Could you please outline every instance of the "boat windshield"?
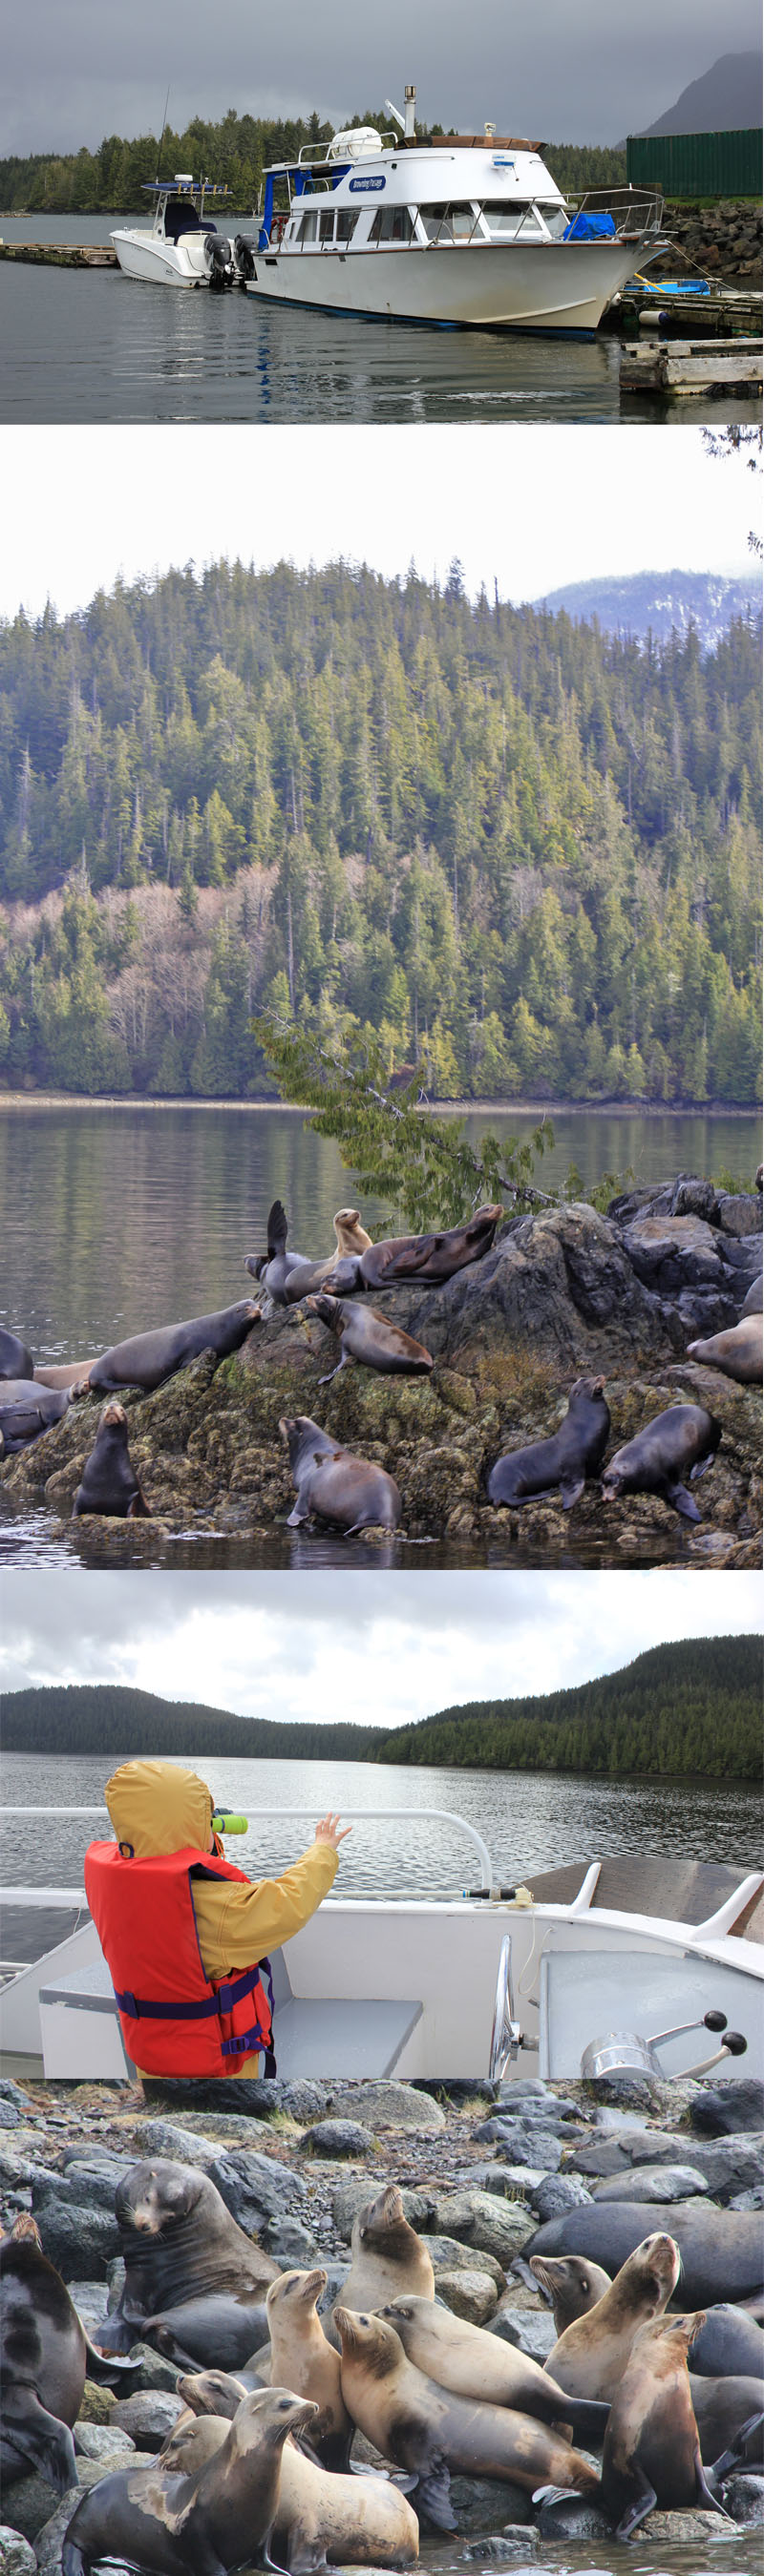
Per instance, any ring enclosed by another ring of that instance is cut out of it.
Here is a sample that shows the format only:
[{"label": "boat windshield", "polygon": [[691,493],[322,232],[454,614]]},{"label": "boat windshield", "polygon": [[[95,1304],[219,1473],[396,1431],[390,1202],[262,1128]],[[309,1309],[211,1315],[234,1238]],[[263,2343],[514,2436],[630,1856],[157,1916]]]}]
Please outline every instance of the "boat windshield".
[{"label": "boat windshield", "polygon": [[476,227],[477,210],[471,201],[453,202],[443,205],[422,204],[418,209],[428,240],[435,241],[462,241],[470,238]]},{"label": "boat windshield", "polygon": [[373,243],[391,242],[406,244],[413,240],[415,227],[409,207],[391,206],[376,209],[369,233],[369,241]]},{"label": "boat windshield", "polygon": [[[539,218],[535,205],[528,201],[515,200],[511,202],[504,200],[484,202],[481,209],[487,226],[493,238],[506,239],[516,237],[519,232],[540,232]],[[544,221],[549,220],[545,211]],[[562,220],[566,220],[563,209]]]}]

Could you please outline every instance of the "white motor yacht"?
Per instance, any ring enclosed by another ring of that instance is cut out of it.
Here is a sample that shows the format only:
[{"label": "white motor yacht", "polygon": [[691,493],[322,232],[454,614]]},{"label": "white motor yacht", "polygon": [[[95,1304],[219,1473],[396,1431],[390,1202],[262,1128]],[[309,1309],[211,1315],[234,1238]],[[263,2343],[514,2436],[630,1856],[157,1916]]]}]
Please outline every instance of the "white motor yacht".
[{"label": "white motor yacht", "polygon": [[482,135],[435,134],[427,141],[416,138],[414,88],[405,91],[405,119],[386,101],[399,130],[383,134],[369,127],[338,132],[328,145],[303,147],[296,161],[275,164],[265,172],[257,242],[242,248],[241,271],[247,292],[256,298],[373,318],[417,321],[445,327],[493,327],[590,337],[637,263],[643,265],[660,245],[661,193],[637,194],[627,188],[591,196],[572,209],[544,165],[539,144],[485,128]]},{"label": "white motor yacht", "polygon": [[[575,1862],[533,1876],[532,1886],[497,1884],[489,1851],[473,1826],[440,1810],[417,1809],[417,1820],[460,1826],[470,1846],[469,1874],[479,1883],[424,1899],[415,1892],[327,1899],[303,1929],[272,1957],[275,2056],[281,2076],[453,2078],[534,2074],[557,2080],[625,2072],[672,2077],[722,2066],[726,2077],[764,2075],[764,1874],[718,1864],[638,1856]],[[0,2064],[4,2073],[63,2079],[130,2079],[112,1985],[82,1888],[3,1889],[5,1984],[0,1995]],[[14,1952],[27,1922],[33,1928],[42,1955],[15,1966],[5,1947],[12,1929]],[[57,1809],[93,1820],[82,1842],[103,1831],[105,1809]],[[342,1811],[378,1823],[388,1810]],[[258,1811],[292,1817],[305,1810]]]},{"label": "white motor yacht", "polygon": [[219,233],[213,219],[205,214],[206,199],[230,199],[230,189],[214,186],[208,181],[195,181],[190,173],[182,173],[169,180],[144,183],[143,191],[153,202],[153,219],[150,227],[114,230],[110,236],[121,269],[130,277],[188,288],[210,287],[218,289],[233,284],[238,275],[233,240]]}]

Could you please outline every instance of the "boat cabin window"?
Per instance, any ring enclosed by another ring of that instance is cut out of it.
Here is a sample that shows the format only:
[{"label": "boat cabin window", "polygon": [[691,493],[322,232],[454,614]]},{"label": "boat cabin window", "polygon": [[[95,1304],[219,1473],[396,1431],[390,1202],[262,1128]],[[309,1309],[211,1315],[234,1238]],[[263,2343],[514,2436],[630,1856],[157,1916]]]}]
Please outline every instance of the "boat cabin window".
[{"label": "boat cabin window", "polygon": [[333,207],[320,213],[319,222],[319,239],[322,244],[332,243],[334,236],[335,211]]},{"label": "boat cabin window", "polygon": [[481,210],[492,237],[504,239],[515,237],[521,230],[524,234],[537,232],[541,229],[535,207],[527,201],[511,201],[486,201]]},{"label": "boat cabin window", "polygon": [[295,237],[301,247],[316,241],[319,217],[317,211],[303,213],[297,225]]},{"label": "boat cabin window", "polygon": [[420,205],[419,212],[428,241],[467,241],[476,230],[477,217],[475,206],[469,202],[452,202],[445,205]]},{"label": "boat cabin window", "polygon": [[410,210],[406,207],[391,205],[377,208],[370,229],[368,238],[370,243],[393,242],[401,244],[409,243],[414,238],[414,224]]},{"label": "boat cabin window", "polygon": [[556,201],[547,203],[542,201],[539,210],[544,226],[552,238],[559,239],[565,235],[571,218],[569,210]]},{"label": "boat cabin window", "polygon": [[338,243],[345,244],[352,240],[358,219],[358,214],[356,210],[341,206],[337,211],[336,226],[336,239]]}]

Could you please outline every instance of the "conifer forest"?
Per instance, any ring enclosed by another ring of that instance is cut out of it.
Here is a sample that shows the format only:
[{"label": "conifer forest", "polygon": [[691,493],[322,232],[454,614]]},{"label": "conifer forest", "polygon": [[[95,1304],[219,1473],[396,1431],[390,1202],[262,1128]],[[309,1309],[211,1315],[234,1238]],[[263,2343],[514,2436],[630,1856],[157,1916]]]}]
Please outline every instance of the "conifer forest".
[{"label": "conifer forest", "polygon": [[0,627],[0,1083],[7,1090],[219,1098],[272,1097],[273,1083],[250,1028],[254,1014],[275,1012],[331,1039],[373,1029],[391,1075],[422,1064],[432,1098],[754,1103],[760,1095],[760,629],[740,618],[706,654],[694,629],[659,646],[483,594],[472,604],[455,560],[443,589],[414,573],[392,580],[340,561],[323,572],[222,563],[116,586],[75,616],[18,617]]}]

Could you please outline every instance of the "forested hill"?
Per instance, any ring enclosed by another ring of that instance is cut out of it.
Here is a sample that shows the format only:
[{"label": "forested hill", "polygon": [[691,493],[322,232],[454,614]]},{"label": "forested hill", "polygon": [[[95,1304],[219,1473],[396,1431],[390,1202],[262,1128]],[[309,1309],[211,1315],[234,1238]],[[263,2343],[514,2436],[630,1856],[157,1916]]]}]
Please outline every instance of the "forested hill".
[{"label": "forested hill", "polygon": [[657,648],[536,608],[466,598],[457,563],[442,590],[415,575],[396,581],[341,563],[319,573],[214,565],[197,578],[191,568],[98,596],[84,614],[0,626],[0,1083],[96,1093],[251,1097],[272,1089],[250,1033],[252,1010],[292,1011],[327,1035],[369,1023],[381,1037],[391,1071],[424,1056],[431,1096],[755,1101],[759,1088],[760,874],[760,647],[754,623],[739,618],[705,658],[694,630]]},{"label": "forested hill", "polygon": [[[444,1767],[721,1777],[758,1781],[761,1771],[762,1640],[753,1636],[692,1640],[648,1650],[623,1670],[566,1691],[514,1700],[490,1701],[448,1710],[390,1735],[361,1724],[283,1722],[233,1716],[222,1710],[166,1701],[144,1691],[108,1686],[26,1689],[4,1697],[2,1733],[4,1751],[93,1754],[109,1763],[141,1754],[190,1757],[208,1764],[225,1757],[359,1760]],[[210,1784],[222,1796],[218,1779]]]},{"label": "forested hill", "polygon": [[488,1701],[451,1709],[388,1736],[377,1757],[384,1763],[590,1773],[706,1776],[761,1780],[762,1640],[759,1636],[685,1640],[649,1649],[620,1671],[541,1698]]}]

